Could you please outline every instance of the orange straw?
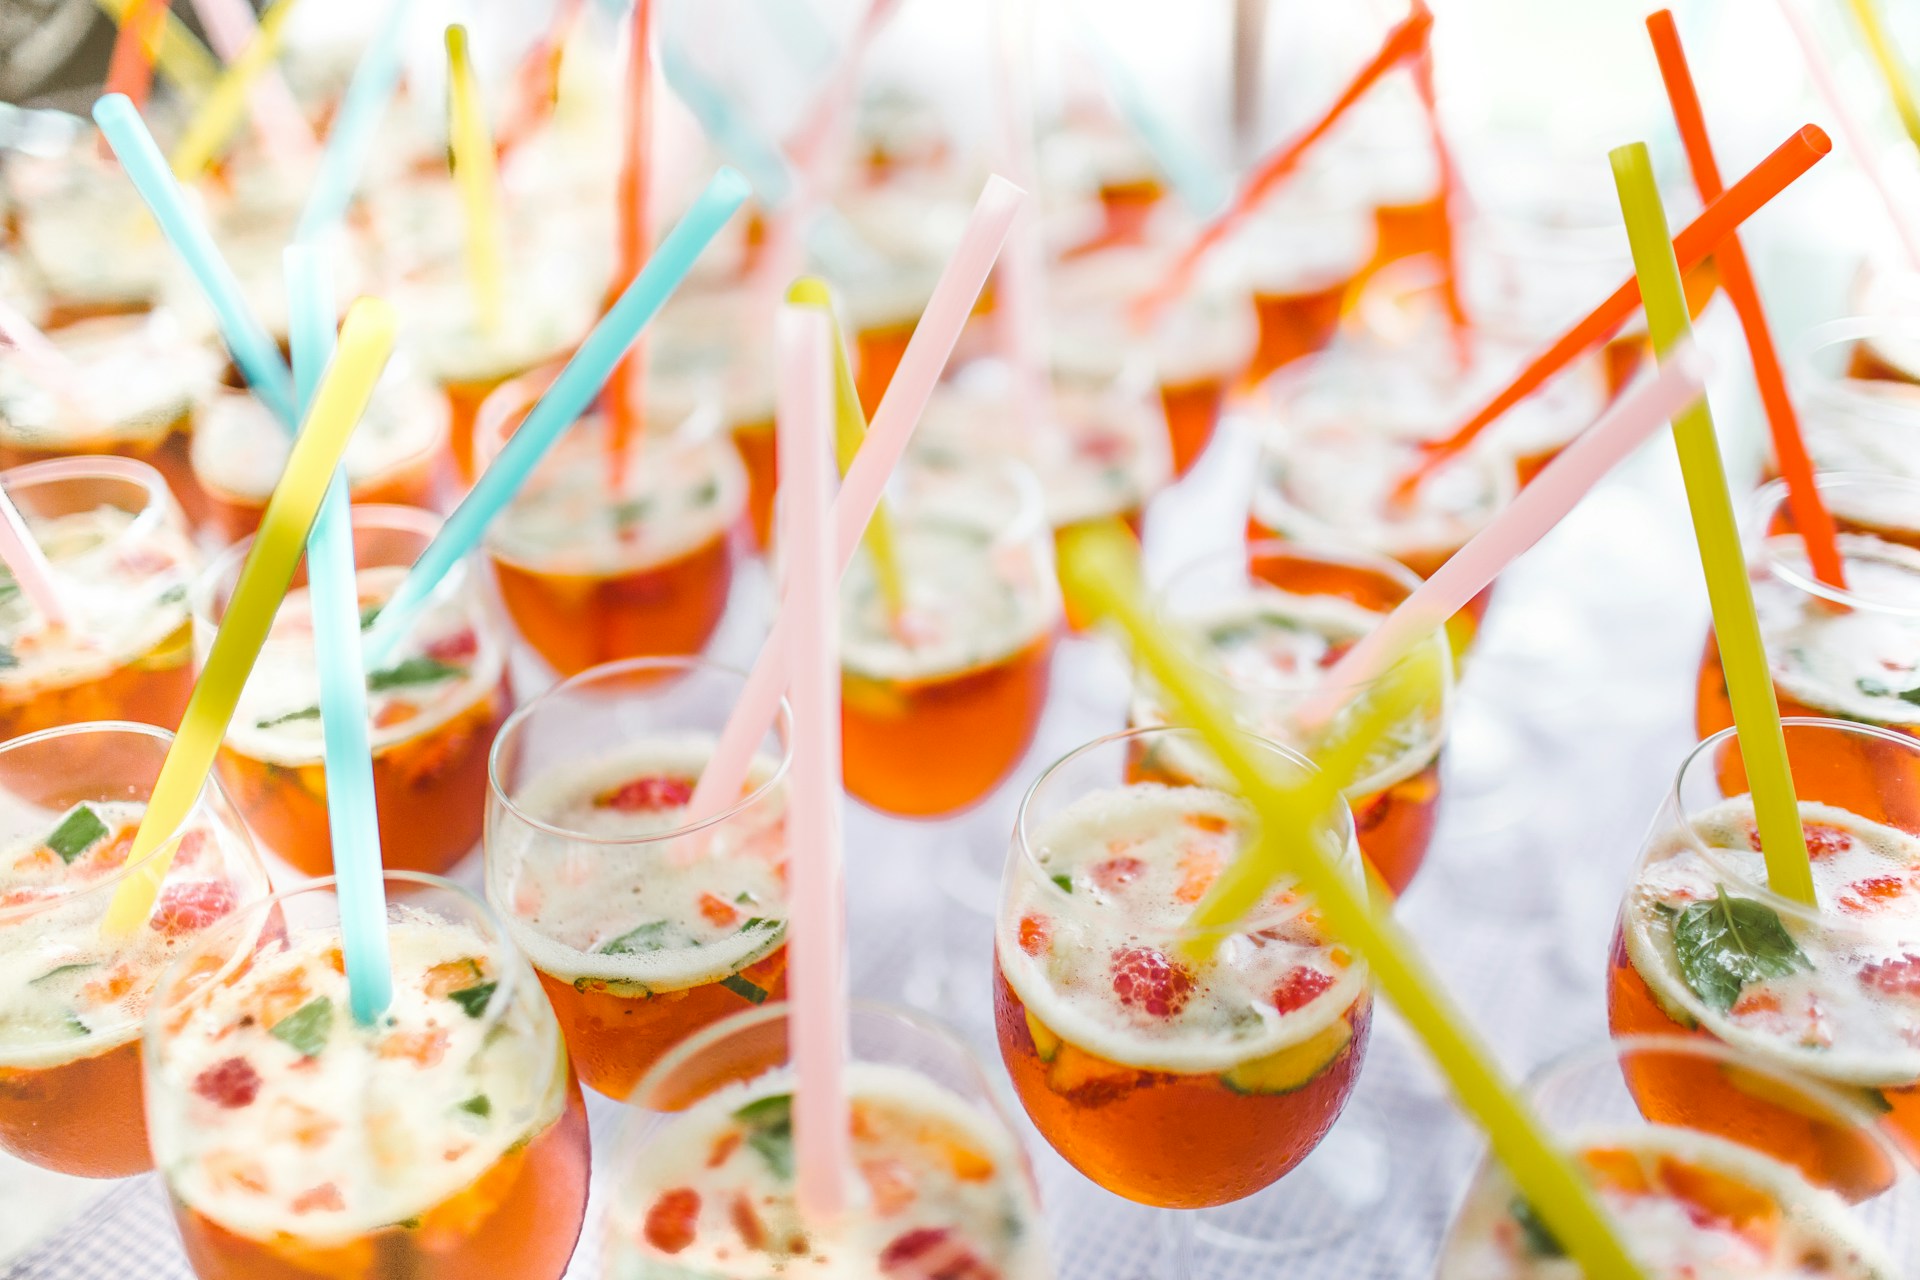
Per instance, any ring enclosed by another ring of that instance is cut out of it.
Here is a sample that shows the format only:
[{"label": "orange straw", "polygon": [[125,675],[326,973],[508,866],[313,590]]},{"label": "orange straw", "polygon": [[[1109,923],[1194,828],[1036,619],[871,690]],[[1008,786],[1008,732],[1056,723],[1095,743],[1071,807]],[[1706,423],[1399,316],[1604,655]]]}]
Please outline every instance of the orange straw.
[{"label": "orange straw", "polygon": [[1426,117],[1431,143],[1439,173],[1441,216],[1445,233],[1438,250],[1442,267],[1441,294],[1453,333],[1457,358],[1463,367],[1470,362],[1471,354],[1471,327],[1462,301],[1458,272],[1457,218],[1459,211],[1457,171],[1441,125],[1435,89],[1432,51],[1429,45],[1413,61],[1411,70],[1416,90]]},{"label": "orange straw", "polygon": [[1375,55],[1352,80],[1318,121],[1280,146],[1254,168],[1231,203],[1204,226],[1175,261],[1161,282],[1133,302],[1135,322],[1143,326],[1186,287],[1198,262],[1246,219],[1300,164],[1307,154],[1388,70],[1425,50],[1433,19],[1423,0],[1413,0],[1412,14],[1389,32]]},{"label": "orange straw", "polygon": [[[652,149],[652,60],[650,54],[653,0],[635,0],[628,62],[624,125],[625,146],[619,178],[617,263],[611,299],[619,296],[643,267],[648,248],[648,164]],[[644,375],[644,335],[635,341],[614,371],[608,386],[610,488],[617,493],[624,480],[631,442],[644,432],[642,396]]]},{"label": "orange straw", "polygon": [[512,151],[531,137],[552,113],[558,101],[560,72],[565,48],[584,6],[583,0],[558,0],[550,27],[528,50],[515,72],[515,111],[500,128],[496,138],[496,160],[503,164]]},{"label": "orange straw", "polygon": [[[1482,431],[1583,353],[1609,336],[1634,314],[1641,304],[1638,281],[1630,276],[1616,291],[1539,354],[1504,388],[1449,436],[1424,445],[1425,455],[1394,491],[1396,499],[1407,499],[1425,478],[1468,447]],[[1833,145],[1825,132],[1810,123],[1784,142],[1723,194],[1714,200],[1673,240],[1673,250],[1683,272],[1691,271],[1716,250],[1734,230],[1831,151]]]},{"label": "orange straw", "polygon": [[[1718,272],[1743,328],[1775,453],[1787,485],[1788,509],[1805,542],[1810,563],[1819,581],[1844,590],[1845,578],[1833,521],[1819,496],[1812,467],[1752,271],[1736,231],[1714,251]],[[1699,100],[1671,10],[1659,10],[1645,20],[1698,192],[1705,202],[1718,198],[1724,189]]]},{"label": "orange straw", "polygon": [[151,86],[154,58],[163,24],[170,11],[167,0],[133,0],[120,23],[112,51],[103,94],[125,94],[137,108],[144,108]]}]

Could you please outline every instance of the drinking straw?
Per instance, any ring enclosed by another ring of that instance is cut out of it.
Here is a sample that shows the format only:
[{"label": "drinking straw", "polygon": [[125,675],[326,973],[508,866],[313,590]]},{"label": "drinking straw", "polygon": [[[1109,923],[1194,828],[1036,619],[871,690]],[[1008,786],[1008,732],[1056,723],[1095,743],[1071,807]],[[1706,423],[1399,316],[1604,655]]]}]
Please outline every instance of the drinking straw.
[{"label": "drinking straw", "polygon": [[285,27],[298,0],[275,0],[261,18],[257,32],[240,56],[229,64],[187,124],[171,155],[171,169],[183,183],[198,178],[229,142],[246,114],[249,93],[260,76],[271,66],[278,55]]},{"label": "drinking straw", "polygon": [[[181,19],[163,5],[161,25],[157,33],[146,41],[148,59],[173,81],[177,89],[188,98],[196,98],[210,88],[219,71],[218,63]],[[124,25],[130,12],[142,0],[96,0],[96,5],[118,25]]]},{"label": "drinking straw", "polygon": [[1293,172],[1308,153],[1388,70],[1424,50],[1434,20],[1422,0],[1414,0],[1411,15],[1389,31],[1375,55],[1352,79],[1330,107],[1314,123],[1282,144],[1255,165],[1230,203],[1202,227],[1176,258],[1163,278],[1133,302],[1136,318],[1150,318],[1183,290],[1200,260],[1242,223]]},{"label": "drinking straw", "polygon": [[813,308],[786,307],[776,319],[782,552],[788,581],[783,615],[792,619],[792,777],[789,789],[790,981],[792,1058],[797,1078],[794,1103],[797,1181],[801,1210],[812,1222],[832,1222],[846,1206],[845,1170],[850,1166],[849,1107],[845,1083],[847,1044],[844,893],[840,840],[839,674],[836,584],[828,510],[831,397],[829,321]]},{"label": "drinking straw", "polygon": [[327,144],[296,230],[296,240],[323,239],[345,215],[400,74],[404,32],[415,0],[387,0],[384,21],[358,63],[330,126]]},{"label": "drinking straw", "polygon": [[1852,155],[1878,193],[1897,236],[1901,241],[1911,267],[1920,271],[1920,237],[1909,220],[1886,175],[1875,139],[1848,105],[1834,70],[1822,51],[1817,38],[1793,0],[1775,0],[1800,48],[1810,76],[1846,138]]},{"label": "drinking straw", "polygon": [[150,91],[153,67],[159,44],[159,33],[169,9],[167,0],[130,0],[117,30],[104,83],[104,92],[124,94],[137,105],[144,106]]},{"label": "drinking straw", "polygon": [[1412,60],[1411,70],[1417,96],[1422,106],[1438,173],[1441,216],[1445,234],[1440,246],[1442,299],[1452,331],[1456,353],[1461,365],[1466,367],[1471,357],[1471,325],[1464,306],[1459,280],[1457,220],[1460,194],[1457,168],[1445,136],[1439,113],[1435,86],[1432,51],[1430,41]]},{"label": "drinking straw", "polygon": [[496,134],[496,157],[503,165],[509,153],[530,137],[551,113],[558,101],[561,69],[565,49],[584,7],[584,0],[559,0],[548,26],[525,54],[515,72],[515,113],[502,123]]},{"label": "drinking straw", "polygon": [[[369,1026],[391,1003],[392,983],[365,682],[360,652],[360,609],[347,478],[340,467],[333,473],[308,540],[308,571],[323,740],[327,808],[349,1000],[355,1019]],[[324,251],[315,246],[295,244],[284,252],[296,397],[304,412],[311,404],[322,374],[333,353],[336,308]]]},{"label": "drinking straw", "polygon": [[42,383],[65,404],[69,411],[83,418],[89,416],[82,385],[85,374],[64,353],[21,312],[0,298],[0,340],[12,348],[28,368],[33,378]]},{"label": "drinking straw", "polygon": [[[1002,354],[1012,374],[1013,410],[1030,440],[1055,431],[1045,292],[1045,249],[1039,209],[1036,205],[1023,207],[1017,215],[997,273],[997,330]],[[997,28],[997,68],[1000,74],[1001,160],[1012,182],[1028,190],[1038,190],[1032,87],[1033,9],[1024,0],[999,0]]]},{"label": "drinking straw", "polygon": [[1313,693],[1295,712],[1299,721],[1311,730],[1330,720],[1354,688],[1384,673],[1488,586],[1510,564],[1555,526],[1597,482],[1655,431],[1700,394],[1707,362],[1690,347],[1677,347],[1652,380],[1633,387],[1561,453],[1494,518],[1325,672]]},{"label": "drinking straw", "polygon": [[484,332],[496,332],[503,318],[505,282],[505,247],[495,155],[468,50],[467,29],[461,24],[447,26],[444,39],[448,56],[450,129],[449,158],[464,213],[466,260],[477,312]]},{"label": "drinking straw", "polygon": [[0,559],[49,627],[57,629],[67,625],[68,615],[59,595],[48,560],[27,526],[19,510],[4,490],[0,490]]},{"label": "drinking straw", "polygon": [[698,121],[708,137],[728,159],[748,176],[758,201],[768,207],[779,207],[788,201],[796,184],[784,156],[763,138],[732,99],[701,71],[692,59],[676,42],[663,37],[660,50],[661,69],[669,84]]},{"label": "drinking straw", "polygon": [[[851,561],[894,465],[898,461],[984,286],[1025,193],[996,174],[987,181],[954,252],[946,264],[873,418],[871,431],[848,470],[833,506],[835,549],[840,574]],[[774,720],[788,674],[788,623],[784,617],[775,621],[689,802],[689,823],[703,821],[735,802],[746,778],[755,752]]]},{"label": "drinking straw", "polygon": [[1906,134],[1916,147],[1920,149],[1920,108],[1897,49],[1873,0],[1849,0],[1849,6]]},{"label": "drinking straw", "polygon": [[[317,154],[316,138],[288,84],[276,67],[266,68],[249,91],[252,120],[265,148],[278,159],[305,161]],[[228,62],[237,61],[255,38],[259,25],[247,0],[194,0],[194,8],[217,53]]]},{"label": "drinking straw", "polygon": [[[1534,357],[1514,379],[1446,438],[1423,444],[1424,455],[1398,484],[1395,497],[1407,498],[1426,477],[1469,446],[1484,429],[1550,379],[1584,351],[1603,340],[1629,318],[1640,303],[1640,283],[1631,276],[1618,289]],[[1778,147],[1723,194],[1709,204],[1674,240],[1672,247],[1684,271],[1690,271],[1711,255],[1731,232],[1831,151],[1831,139],[1818,127],[1808,124]]]},{"label": "drinking straw", "polygon": [[[1761,846],[1772,890],[1811,907],[1817,903],[1774,691],[1748,578],[1733,507],[1707,401],[1704,396],[1674,419],[1673,433],[1708,590],[1712,616],[1742,754],[1745,761]],[[1610,156],[1656,357],[1664,364],[1677,344],[1690,337],[1691,325],[1682,282],[1645,143],[1634,143],[1614,149]]]},{"label": "drinking straw", "polygon": [[[842,330],[836,320],[831,292],[823,280],[811,276],[795,281],[786,295],[790,304],[816,310],[827,317],[830,332],[834,375],[834,441],[838,470],[843,477],[851,467],[867,435],[867,422],[859,400]],[[905,609],[905,590],[886,501],[878,499],[863,539],[874,564],[876,577],[889,616],[897,627]]]},{"label": "drinking straw", "polygon": [[[1804,541],[1812,568],[1819,581],[1843,590],[1847,583],[1832,518],[1820,497],[1796,413],[1753,274],[1738,233],[1731,232],[1714,255],[1716,267],[1743,329],[1775,454],[1787,486],[1787,507]],[[1671,9],[1659,10],[1645,19],[1697,189],[1704,202],[1715,199],[1725,190],[1701,106]]]},{"label": "drinking straw", "polygon": [[691,270],[694,262],[749,194],[750,188],[739,172],[723,166],[715,173],[687,213],[663,238],[645,267],[589,333],[419,557],[362,638],[365,661],[375,667],[385,661],[449,571],[477,546],[488,524],[514,496],[553,443],[592,403],[623,353]]},{"label": "drinking straw", "polygon": [[1262,104],[1262,74],[1268,0],[1233,0],[1231,21],[1230,118],[1236,163],[1255,156]]},{"label": "drinking straw", "polygon": [[[652,0],[634,0],[625,93],[624,140],[618,194],[616,290],[628,287],[646,259],[648,236],[648,168],[652,152],[652,67],[651,62]],[[644,384],[644,339],[640,337],[614,371],[609,386],[609,490],[617,494],[624,482],[630,442],[643,428],[641,395]]]},{"label": "drinking straw", "polygon": [[1232,193],[1226,181],[1158,107],[1101,30],[1098,18],[1082,10],[1076,25],[1081,41],[1101,71],[1101,78],[1116,108],[1143,144],[1190,212],[1207,217],[1223,207]]},{"label": "drinking straw", "polygon": [[[1316,831],[1329,805],[1302,807],[1302,784],[1281,779],[1255,741],[1237,728],[1225,693],[1149,607],[1139,577],[1136,543],[1116,521],[1072,531],[1063,539],[1061,569],[1068,590],[1087,608],[1120,624],[1156,685],[1167,694],[1174,722],[1195,727],[1260,817],[1263,835],[1252,847],[1308,890],[1329,931],[1364,957],[1378,986],[1422,1040],[1464,1109],[1475,1119],[1526,1199],[1586,1276],[1616,1280],[1645,1276],[1617,1236],[1591,1186],[1550,1139],[1524,1099],[1503,1077],[1495,1057],[1389,913],[1348,880]],[[1332,798],[1324,780],[1317,792]]]},{"label": "drinking straw", "polygon": [[851,37],[789,145],[802,181],[818,190],[826,186],[826,171],[852,118],[857,98],[860,67],[875,39],[902,0],[870,0]]},{"label": "drinking straw", "polygon": [[145,922],[173,858],[172,838],[197,801],[248,676],[264,642],[348,438],[391,351],[396,322],[392,306],[377,298],[360,298],[350,308],[341,331],[339,351],[329,365],[281,477],[266,506],[259,529],[154,787],[127,858],[128,872],[117,887],[103,919],[102,930],[110,936],[125,936]]},{"label": "drinking straw", "polygon": [[214,310],[223,337],[255,395],[285,424],[297,423],[291,381],[274,340],[245,304],[241,286],[215,245],[210,234],[167,165],[131,101],[121,95],[107,95],[96,102],[93,111],[95,121],[171,245],[185,261]]}]

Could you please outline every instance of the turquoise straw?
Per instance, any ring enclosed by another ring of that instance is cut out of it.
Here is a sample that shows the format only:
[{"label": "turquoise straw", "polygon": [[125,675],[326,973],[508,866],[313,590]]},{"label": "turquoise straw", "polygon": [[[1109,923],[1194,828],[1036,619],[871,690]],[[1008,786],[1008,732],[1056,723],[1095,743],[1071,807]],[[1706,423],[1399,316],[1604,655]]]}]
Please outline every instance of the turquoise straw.
[{"label": "turquoise straw", "polygon": [[749,175],[753,189],[768,207],[782,206],[791,196],[794,183],[787,161],[777,148],[769,144],[730,98],[694,64],[693,60],[673,40],[660,40],[661,67],[667,81],[716,146]]},{"label": "turquoise straw", "polygon": [[328,141],[295,234],[296,242],[323,240],[341,222],[352,199],[374,139],[401,73],[403,35],[414,0],[388,0],[386,19],[361,58],[330,127]]},{"label": "turquoise straw", "polygon": [[1147,93],[1091,18],[1084,16],[1079,25],[1086,44],[1105,74],[1106,81],[1123,116],[1141,139],[1190,211],[1205,218],[1224,208],[1233,193],[1223,174],[1205,162],[1197,149],[1184,139],[1152,102]]},{"label": "turquoise straw", "polygon": [[479,543],[489,522],[508,504],[555,441],[587,409],[639,333],[679,285],[709,243],[752,191],[740,173],[724,166],[716,172],[687,214],[668,232],[640,272],[587,337],[427,547],[362,638],[365,661],[375,668],[384,663],[444,578]]},{"label": "turquoise straw", "polygon": [[[345,467],[336,469],[308,541],[308,572],[324,743],[326,795],[345,968],[352,1014],[361,1025],[370,1025],[391,1003],[392,981],[380,845],[372,770],[365,682],[361,666],[357,580]],[[284,255],[296,397],[304,412],[334,350],[336,309],[324,252],[314,245],[295,244]]]},{"label": "turquoise straw", "polygon": [[[95,121],[170,243],[185,261],[213,307],[222,335],[253,391],[290,432],[298,423],[290,377],[274,340],[247,307],[240,285],[218,250],[206,226],[192,208],[132,102],[123,94],[110,94],[99,99],[92,110]],[[102,246],[100,252],[113,252],[113,246]]]}]

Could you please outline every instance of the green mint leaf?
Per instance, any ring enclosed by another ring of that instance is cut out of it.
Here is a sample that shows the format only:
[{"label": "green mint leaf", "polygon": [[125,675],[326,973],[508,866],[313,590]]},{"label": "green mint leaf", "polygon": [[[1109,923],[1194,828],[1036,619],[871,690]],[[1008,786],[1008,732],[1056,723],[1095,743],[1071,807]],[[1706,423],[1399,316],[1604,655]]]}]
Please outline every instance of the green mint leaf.
[{"label": "green mint leaf", "polygon": [[381,604],[372,604],[361,607],[359,615],[359,626],[363,631],[371,627],[380,614],[383,607]]},{"label": "green mint leaf", "polygon": [[86,804],[80,804],[75,806],[47,838],[47,845],[69,865],[88,848],[108,834],[108,828]]},{"label": "green mint leaf", "polygon": [[664,950],[681,948],[693,945],[692,939],[675,922],[662,920],[646,923],[601,945],[597,950],[600,954],[611,955],[647,954]]},{"label": "green mint leaf", "polygon": [[64,974],[93,969],[98,967],[98,962],[78,962],[58,966],[30,980],[28,985],[40,985]]},{"label": "green mint leaf", "polygon": [[737,1110],[733,1117],[747,1127],[745,1141],[748,1146],[762,1157],[777,1176],[783,1179],[793,1178],[792,1094],[777,1094],[757,1100]]},{"label": "green mint leaf", "polygon": [[0,645],[0,669],[10,669],[19,666],[18,659],[9,647],[5,645]]},{"label": "green mint leaf", "polygon": [[158,598],[157,603],[164,605],[180,603],[186,599],[188,589],[185,584],[177,584],[163,591]]},{"label": "green mint leaf", "polygon": [[695,491],[691,498],[691,505],[697,508],[705,507],[716,501],[719,494],[719,486],[717,481],[709,479],[699,489]]},{"label": "green mint leaf", "polygon": [[484,1119],[490,1117],[491,1111],[490,1097],[482,1093],[459,1103],[457,1109]]},{"label": "green mint leaf", "polygon": [[270,729],[286,724],[320,717],[320,708],[315,705],[265,719],[256,721],[256,729]]},{"label": "green mint leaf", "polygon": [[766,1001],[769,994],[767,990],[738,975],[730,975],[720,980],[722,986],[754,1005],[760,1005]]},{"label": "green mint leaf", "polygon": [[448,992],[448,998],[461,1006],[470,1018],[478,1018],[482,1016],[498,985],[494,980]]},{"label": "green mint leaf", "polygon": [[1509,1207],[1510,1214],[1520,1228],[1527,1247],[1534,1256],[1544,1258],[1560,1258],[1566,1256],[1564,1249],[1548,1227],[1524,1197],[1515,1196]]},{"label": "green mint leaf", "polygon": [[1066,873],[1061,873],[1051,877],[1052,882],[1063,891],[1070,894],[1074,891],[1074,884],[1072,876]]},{"label": "green mint leaf", "polygon": [[760,917],[751,917],[741,925],[739,932],[743,933],[754,930],[773,930],[779,928],[783,924],[780,920]]},{"label": "green mint leaf", "polygon": [[1729,896],[1722,886],[1714,900],[1691,903],[1674,920],[1671,927],[1676,956],[1686,984],[1703,1000],[1721,1012],[1731,1009],[1748,983],[1786,975],[1811,965],[1773,910],[1761,901]]},{"label": "green mint leaf", "polygon": [[367,680],[368,691],[379,693],[392,689],[435,682],[461,675],[461,669],[424,655],[418,655],[406,659],[395,666],[370,673]]},{"label": "green mint leaf", "polygon": [[91,1028],[75,1014],[68,1013],[65,1018],[66,1029],[75,1036],[85,1037],[91,1034]]},{"label": "green mint leaf", "polygon": [[310,1000],[269,1028],[269,1033],[306,1058],[315,1057],[323,1050],[330,1036],[333,1018],[333,1007],[329,997],[321,996]]}]

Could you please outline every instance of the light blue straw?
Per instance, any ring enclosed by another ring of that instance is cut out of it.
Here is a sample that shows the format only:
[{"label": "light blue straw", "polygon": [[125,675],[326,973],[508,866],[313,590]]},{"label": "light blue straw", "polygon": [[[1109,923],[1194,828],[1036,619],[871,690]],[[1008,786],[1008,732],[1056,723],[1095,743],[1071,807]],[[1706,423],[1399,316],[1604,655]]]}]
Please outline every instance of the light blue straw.
[{"label": "light blue straw", "polygon": [[414,0],[388,0],[386,19],[358,63],[332,124],[316,178],[294,235],[298,242],[316,242],[330,234],[342,219],[355,191],[378,128],[400,76],[404,33]]},{"label": "light blue straw", "polygon": [[676,42],[663,38],[660,42],[661,68],[670,86],[696,118],[707,135],[729,160],[748,174],[754,191],[767,207],[780,207],[790,198],[794,184],[786,159],[746,118],[734,101],[697,67],[692,59]]},{"label": "light blue straw", "polygon": [[509,503],[559,436],[588,408],[636,337],[687,275],[702,252],[752,191],[740,172],[722,166],[683,218],[668,232],[640,272],[586,338],[421,555],[363,637],[364,661],[376,667],[386,662],[444,577],[479,544],[488,524]]},{"label": "light blue straw", "polygon": [[[92,116],[175,251],[182,257],[207,296],[225,340],[254,393],[291,432],[298,422],[290,376],[274,340],[249,309],[238,281],[219,252],[207,228],[191,206],[133,104],[124,94],[109,94],[96,101]],[[114,246],[100,246],[100,252],[113,252]]]},{"label": "light blue straw", "polygon": [[1084,15],[1079,25],[1087,46],[1102,69],[1117,106],[1192,213],[1206,218],[1225,207],[1233,192],[1224,175],[1206,161],[1161,112],[1092,19]]},{"label": "light blue straw", "polygon": [[[358,591],[347,484],[343,467],[336,469],[309,538],[307,560],[324,744],[326,796],[345,967],[353,1016],[363,1025],[371,1025],[392,1001],[392,980],[381,855],[372,769],[366,689],[361,665]],[[284,255],[296,395],[303,412],[309,406],[334,347],[336,310],[325,253],[315,245],[295,244]]]}]

